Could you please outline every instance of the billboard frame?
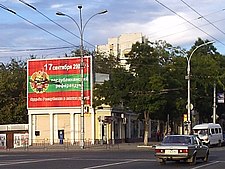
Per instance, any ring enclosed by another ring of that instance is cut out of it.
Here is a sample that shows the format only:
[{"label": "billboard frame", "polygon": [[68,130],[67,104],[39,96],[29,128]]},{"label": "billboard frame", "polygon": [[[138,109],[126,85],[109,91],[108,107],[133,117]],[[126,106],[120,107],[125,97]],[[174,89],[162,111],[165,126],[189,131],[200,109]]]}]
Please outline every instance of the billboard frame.
[{"label": "billboard frame", "polygon": [[[53,91],[49,92],[48,90],[50,90],[49,85],[61,85],[57,82],[55,82],[55,84],[51,80],[52,76],[61,76],[65,79],[67,76],[71,76],[76,75],[79,79],[80,75],[80,57],[63,57],[65,58],[61,58],[39,59],[31,59],[27,61],[27,109],[63,109],[80,108],[81,106],[81,101],[79,97],[81,96],[81,91],[78,86],[80,85],[74,85],[69,84],[69,88],[72,90],[70,91],[61,91],[62,96],[72,95],[74,93],[73,92],[78,96],[73,98],[78,100],[76,100],[76,102],[71,100],[71,102],[67,100],[65,103],[61,97],[60,104],[64,106],[56,106],[46,103],[46,105],[44,105],[44,103],[50,101],[46,99],[51,93],[52,92],[54,97],[54,93]],[[84,68],[84,73],[86,77],[86,88],[84,92],[85,96],[83,96],[87,99],[84,105],[85,106],[87,106],[92,107],[93,81],[93,71],[92,69],[93,65],[92,60],[92,56],[84,56],[84,62],[87,64]],[[45,86],[40,90],[35,88],[35,92],[33,89],[31,84],[32,82],[35,84],[36,81],[32,81],[31,79],[31,75],[37,76],[35,73],[39,71],[40,71],[38,75],[42,73],[42,74],[46,74],[47,78],[46,83],[43,84],[47,86],[45,90]],[[62,64],[66,62],[71,63],[73,63],[75,67],[76,65],[76,69],[72,74],[73,68],[72,70],[71,65],[67,65],[67,70],[54,70],[56,74],[52,74],[53,70],[49,70],[45,67],[44,66],[44,62],[45,64],[54,63]],[[39,106],[32,105],[31,100],[36,104],[39,103],[43,104],[43,105],[45,106]],[[32,100],[32,94],[36,96],[38,95],[41,96]],[[33,63],[34,66],[36,62],[38,66],[34,68],[31,68]],[[75,86],[76,88],[77,86],[76,91],[72,89]],[[76,81],[80,84],[81,82],[81,78],[80,81]],[[68,106],[63,104],[66,103],[68,104]],[[66,72],[68,74],[62,74]],[[58,93],[59,95],[60,91],[57,91]],[[55,101],[57,100],[53,100],[52,103]],[[41,71],[45,69],[45,71]],[[58,73],[56,72],[59,71]],[[33,91],[30,90],[32,89]]]}]

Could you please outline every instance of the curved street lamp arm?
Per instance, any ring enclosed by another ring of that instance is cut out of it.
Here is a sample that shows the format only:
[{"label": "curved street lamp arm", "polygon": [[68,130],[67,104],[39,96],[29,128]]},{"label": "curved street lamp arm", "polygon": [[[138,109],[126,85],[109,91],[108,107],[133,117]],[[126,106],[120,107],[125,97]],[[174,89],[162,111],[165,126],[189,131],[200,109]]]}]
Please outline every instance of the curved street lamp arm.
[{"label": "curved street lamp arm", "polygon": [[66,14],[61,12],[56,12],[56,15],[65,16],[71,19],[76,25],[79,31],[81,39],[83,36],[84,30],[86,26],[92,18],[96,16],[96,15],[100,15],[105,13],[109,11],[105,10],[101,11],[103,12],[99,12],[93,15],[85,22],[84,27],[83,25],[81,13],[81,8],[79,8],[80,10],[80,27],[79,25],[75,19],[69,15]]},{"label": "curved street lamp arm", "polygon": [[76,25],[79,31],[80,35],[81,35],[82,32],[80,27],[76,20],[72,17],[71,16],[61,12],[56,12],[56,15],[63,16],[65,16],[71,19]]},{"label": "curved street lamp arm", "polygon": [[210,41],[206,43],[204,43],[196,47],[192,52],[189,57],[187,55],[186,57],[188,64],[187,70],[190,74],[190,64],[192,56],[196,50],[200,48],[209,44],[214,43],[214,41]]},{"label": "curved street lamp arm", "polygon": [[187,59],[190,60],[191,60],[191,58],[195,51],[201,47],[209,44],[214,43],[214,41],[210,41],[206,43],[204,43],[196,47],[192,52],[189,58]]},{"label": "curved street lamp arm", "polygon": [[83,33],[86,27],[86,26],[92,18],[98,15],[104,14],[108,12],[107,10],[103,10],[102,12],[99,12],[91,16],[85,23],[83,27],[82,32]]}]

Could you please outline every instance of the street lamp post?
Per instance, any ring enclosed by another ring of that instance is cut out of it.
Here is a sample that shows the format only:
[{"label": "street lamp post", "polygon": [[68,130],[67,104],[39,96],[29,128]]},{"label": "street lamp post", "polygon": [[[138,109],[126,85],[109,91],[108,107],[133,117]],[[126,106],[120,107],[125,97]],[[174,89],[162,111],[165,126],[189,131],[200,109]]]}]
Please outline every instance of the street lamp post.
[{"label": "street lamp post", "polygon": [[189,57],[187,56],[186,55],[187,63],[187,75],[186,77],[188,81],[187,94],[187,101],[188,119],[187,118],[188,122],[188,129],[187,134],[191,134],[191,109],[193,109],[193,105],[191,103],[191,82],[190,78],[191,64],[191,60],[192,56],[196,50],[200,48],[209,44],[214,43],[214,41],[210,41],[205,43],[204,43],[196,47],[192,52]]},{"label": "street lamp post", "polygon": [[65,16],[71,19],[76,25],[79,31],[80,37],[80,67],[81,85],[81,141],[80,145],[83,150],[84,148],[84,65],[85,67],[84,60],[83,44],[84,40],[84,31],[86,26],[91,19],[97,15],[101,15],[102,14],[107,13],[107,10],[104,10],[93,15],[83,24],[82,15],[82,6],[80,5],[78,5],[80,21],[80,26],[74,18],[69,15],[66,14],[61,12],[57,12],[56,15]]}]

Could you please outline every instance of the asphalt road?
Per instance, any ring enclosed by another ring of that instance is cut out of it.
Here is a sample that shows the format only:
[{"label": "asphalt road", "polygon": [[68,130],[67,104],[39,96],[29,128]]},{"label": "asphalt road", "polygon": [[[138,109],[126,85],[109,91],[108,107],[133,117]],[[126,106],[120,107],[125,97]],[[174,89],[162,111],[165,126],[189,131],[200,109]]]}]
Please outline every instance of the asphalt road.
[{"label": "asphalt road", "polygon": [[211,148],[210,151],[209,162],[205,163],[200,160],[196,165],[192,166],[186,163],[180,162],[181,163],[173,162],[167,162],[166,165],[160,165],[156,160],[154,156],[154,150],[141,149],[133,150],[106,150],[96,151],[82,150],[70,152],[63,151],[61,152],[25,152],[0,152],[0,169],[102,169],[100,168],[109,169],[165,169],[163,168],[170,169],[182,168],[187,169],[221,169],[225,168],[225,147],[221,147],[219,148]]}]

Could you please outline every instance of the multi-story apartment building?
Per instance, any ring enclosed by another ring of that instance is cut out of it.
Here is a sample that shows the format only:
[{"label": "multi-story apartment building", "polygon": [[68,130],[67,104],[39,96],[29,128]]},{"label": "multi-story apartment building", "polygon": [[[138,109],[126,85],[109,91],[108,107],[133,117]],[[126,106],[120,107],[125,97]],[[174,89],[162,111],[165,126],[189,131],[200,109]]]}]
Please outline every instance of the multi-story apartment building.
[{"label": "multi-story apartment building", "polygon": [[142,33],[128,33],[124,34],[119,35],[121,36],[110,38],[108,38],[108,43],[103,45],[97,45],[96,50],[100,53],[104,53],[107,55],[111,54],[112,55],[117,56],[120,61],[121,65],[124,65],[126,68],[126,60],[128,59],[127,54],[131,51],[132,47],[132,45],[136,43],[137,42],[143,42],[147,40],[145,36],[142,35]]}]

